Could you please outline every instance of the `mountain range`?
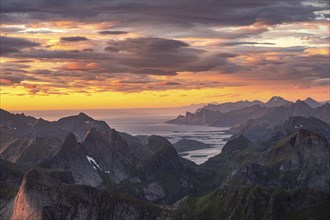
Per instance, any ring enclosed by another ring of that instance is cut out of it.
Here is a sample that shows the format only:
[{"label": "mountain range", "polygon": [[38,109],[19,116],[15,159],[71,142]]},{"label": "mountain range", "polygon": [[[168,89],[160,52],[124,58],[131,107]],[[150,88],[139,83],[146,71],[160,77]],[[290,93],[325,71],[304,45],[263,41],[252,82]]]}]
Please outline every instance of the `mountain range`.
[{"label": "mountain range", "polygon": [[[330,202],[330,163],[329,122],[327,118],[329,103],[313,109],[302,101],[273,107],[253,106],[224,113],[233,117],[225,123],[229,123],[235,116],[242,121],[241,126],[231,128],[234,135],[224,146],[221,153],[199,165],[180,157],[176,149],[166,138],[157,135],[140,137],[117,131],[102,121],[98,121],[83,113],[63,118],[53,122],[35,118],[21,114],[14,114],[0,109],[0,219],[180,219],[328,219]],[[202,144],[186,140],[177,143],[177,148],[199,148]],[[200,112],[210,111],[216,120],[218,112],[204,109]],[[267,135],[258,136],[259,128]]]},{"label": "mountain range", "polygon": [[[234,102],[228,102],[220,104],[211,104],[205,105],[201,108],[197,108],[196,112],[202,111],[200,110],[205,109],[213,111],[220,111],[224,113],[227,112],[244,108],[253,106],[254,105],[258,105],[269,108],[292,104],[293,102],[286,100],[283,98],[279,96],[274,96],[271,98],[266,102],[258,101],[260,100],[248,101],[249,100]],[[314,108],[320,107],[323,104],[327,104],[325,103],[320,103],[309,97],[303,100],[303,101],[311,107]]]},{"label": "mountain range", "polygon": [[210,110],[208,105],[203,108],[198,110],[194,113],[186,112],[185,116],[180,115],[175,119],[168,121],[167,123],[179,124],[202,125],[221,127],[229,127],[241,125],[252,119],[260,119],[278,123],[284,122],[287,118],[291,116],[314,117],[324,121],[330,124],[330,104],[327,103],[322,105],[321,104],[317,105],[314,103],[312,108],[308,103],[313,103],[310,98],[304,101],[298,100],[294,103],[287,101],[280,97],[272,97],[267,103],[263,104],[259,101],[247,102],[226,103],[218,105],[216,109],[214,106]]}]

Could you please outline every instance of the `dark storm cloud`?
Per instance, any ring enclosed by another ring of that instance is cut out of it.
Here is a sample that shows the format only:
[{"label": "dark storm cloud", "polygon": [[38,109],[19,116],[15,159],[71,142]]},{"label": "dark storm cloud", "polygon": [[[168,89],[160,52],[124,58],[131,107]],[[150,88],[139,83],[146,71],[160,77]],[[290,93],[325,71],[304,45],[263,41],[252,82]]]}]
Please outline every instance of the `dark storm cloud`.
[{"label": "dark storm cloud", "polygon": [[0,74],[1,85],[15,85],[19,84],[23,81],[26,80],[35,81],[39,81],[38,78],[29,75],[29,71],[23,69],[29,67],[25,65],[14,65],[11,63],[4,63],[2,64],[1,65],[1,76]]},{"label": "dark storm cloud", "polygon": [[173,71],[168,71],[160,69],[142,69],[140,70],[134,71],[133,73],[145,75],[173,75],[171,76],[177,75],[177,73]]},{"label": "dark storm cloud", "polygon": [[289,53],[296,54],[303,53],[306,48],[307,47],[301,46],[283,47],[272,47],[254,46],[248,46],[244,45],[242,46],[237,48],[236,47],[234,51],[241,54],[244,53],[248,54],[251,53],[261,53],[259,54],[270,52],[274,52],[283,53],[281,54]]},{"label": "dark storm cloud", "polygon": [[[65,65],[63,67],[53,71],[36,71],[33,73],[42,76],[49,76],[72,75],[72,77],[87,75],[97,75],[101,79],[107,79],[113,77],[113,74],[120,74],[130,73],[134,75],[145,76],[154,76],[158,75],[167,76],[175,76],[179,72],[201,72],[211,70],[222,70],[232,72],[237,67],[227,59],[239,56],[235,53],[221,53],[211,54],[203,50],[191,48],[190,45],[182,41],[161,38],[149,37],[145,38],[129,38],[122,40],[114,40],[108,41],[108,47],[103,51],[98,51],[84,50],[80,51],[60,50],[32,49],[23,53],[8,55],[15,58],[34,59],[41,59],[44,61],[70,62],[74,64],[69,66]],[[88,63],[92,63],[92,65],[87,66]]]},{"label": "dark storm cloud", "polygon": [[276,45],[273,43],[268,43],[252,42],[228,42],[226,43],[222,43],[221,46],[230,46],[245,45]]},{"label": "dark storm cloud", "polygon": [[[259,80],[290,81],[294,84],[302,85],[306,87],[318,85],[311,80],[313,79],[319,79],[320,83],[324,79],[329,78],[329,74],[330,64],[328,55],[312,55],[307,52],[309,48],[301,47],[290,47],[286,48],[276,47],[249,47],[245,46],[244,48],[239,48],[240,53],[247,55],[250,57],[254,58],[253,63],[242,63],[238,64],[240,68],[235,71],[235,74]],[[270,53],[274,55],[275,60],[271,59],[263,53]]]},{"label": "dark storm cloud", "polygon": [[80,36],[73,36],[71,37],[61,37],[61,41],[64,42],[74,42],[87,41],[88,39],[88,38]]},{"label": "dark storm cloud", "polygon": [[313,20],[316,16],[314,12],[325,8],[304,4],[300,4],[304,1],[295,0],[291,1],[278,0],[258,1],[243,1],[239,0],[225,1],[139,1],[58,1],[46,0],[42,1],[4,0],[1,3],[1,9],[3,22],[9,23],[14,20],[23,17],[25,21],[48,20],[74,20],[88,22],[108,21],[111,20],[118,21],[120,25],[128,25],[143,26],[143,24],[167,26],[179,26],[188,28],[197,24],[212,25],[228,25],[241,26],[250,25],[256,22],[263,22],[269,24],[277,24],[285,22],[306,21]]},{"label": "dark storm cloud", "polygon": [[152,37],[148,37],[146,38],[130,38],[123,40],[112,40],[108,42],[109,47],[111,48],[115,48],[119,51],[124,51],[129,52],[146,54],[149,53],[154,53],[175,52],[182,47],[186,47],[190,46],[186,43],[181,41],[168,39],[158,38]]},{"label": "dark storm cloud", "polygon": [[12,33],[19,32],[25,30],[24,28],[14,27],[10,27],[10,26],[8,27],[2,27],[0,28],[1,32],[8,33]]},{"label": "dark storm cloud", "polygon": [[109,46],[104,49],[104,50],[108,52],[117,53],[120,51],[118,48],[110,46]]},{"label": "dark storm cloud", "polygon": [[20,38],[10,37],[0,36],[0,42],[1,44],[0,49],[0,53],[3,57],[3,55],[7,55],[11,53],[17,53],[21,52],[21,49],[30,48],[32,48],[40,45],[41,44],[32,41]]},{"label": "dark storm cloud", "polygon": [[99,34],[104,35],[119,35],[126,34],[129,32],[123,31],[102,31],[98,32]]},{"label": "dark storm cloud", "polygon": [[219,53],[215,55],[215,56],[227,58],[231,58],[239,56],[240,55],[236,53],[232,53],[226,52],[228,53]]},{"label": "dark storm cloud", "polygon": [[83,49],[83,52],[94,52],[94,49],[90,48],[85,48],[87,49]]}]

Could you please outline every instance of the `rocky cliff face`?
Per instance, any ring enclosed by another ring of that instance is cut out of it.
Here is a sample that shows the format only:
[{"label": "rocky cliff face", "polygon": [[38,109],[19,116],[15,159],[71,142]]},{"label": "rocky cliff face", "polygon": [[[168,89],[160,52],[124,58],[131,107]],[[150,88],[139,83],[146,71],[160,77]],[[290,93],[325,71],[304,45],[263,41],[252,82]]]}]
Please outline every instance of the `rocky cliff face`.
[{"label": "rocky cliff face", "polygon": [[245,123],[235,126],[230,129],[230,132],[236,135],[243,135],[251,140],[256,141],[272,141],[271,139],[277,140],[295,132],[299,129],[302,128],[312,131],[326,138],[329,143],[330,139],[330,126],[329,124],[314,117],[309,117],[307,118],[299,116],[290,116],[285,122],[279,121],[270,121],[263,119],[252,119]]},{"label": "rocky cliff face", "polygon": [[45,163],[43,166],[48,168],[55,169],[59,168],[62,169],[70,170],[74,178],[76,184],[89,185],[94,187],[99,186],[102,182],[102,180],[98,174],[96,165],[89,161],[88,158],[84,152],[83,147],[80,143],[78,143],[74,135],[71,132],[66,138],[63,143],[59,151],[55,155],[55,156]]},{"label": "rocky cliff face", "polygon": [[319,191],[304,188],[291,192],[286,191],[279,188],[263,187],[253,185],[248,186],[234,187],[227,187],[218,189],[208,195],[198,198],[186,198],[180,201],[175,205],[176,209],[174,212],[175,219],[204,219],[208,220],[217,219],[225,219],[230,220],[243,219],[265,220],[272,219],[325,219],[329,217],[330,213],[328,208],[330,204],[329,195]]},{"label": "rocky cliff face", "polygon": [[219,169],[217,173],[219,181],[223,185],[260,184],[266,186],[276,186],[291,190],[301,187],[305,187],[312,188],[330,193],[330,149],[329,144],[325,138],[313,132],[303,129],[299,129],[294,133],[285,137],[270,146],[260,145],[252,142],[241,136],[236,139],[229,141],[224,147],[222,153],[211,159],[201,166],[212,169]]},{"label": "rocky cliff face", "polygon": [[64,179],[59,177],[55,177],[44,173],[44,171],[36,170],[32,170],[25,175],[15,200],[14,211],[11,220],[29,219],[33,220],[44,219],[102,219],[166,219],[168,214],[165,210],[155,205],[138,202],[133,199],[123,197],[119,197],[96,189],[88,186],[82,186],[72,185]]},{"label": "rocky cliff face", "polygon": [[185,195],[194,193],[196,187],[192,182],[193,176],[188,171],[174,148],[168,140],[159,136],[152,136],[148,137],[144,146],[144,150],[150,154],[141,161],[142,163],[128,179],[118,184],[119,190],[129,192],[139,198],[163,204],[169,204],[185,196]]},{"label": "rocky cliff face", "polygon": [[295,135],[287,142],[277,146],[267,152],[267,156],[263,160],[263,164],[270,165],[279,166],[280,175],[286,176],[282,180],[282,185],[286,184],[286,182],[291,182],[290,187],[295,186],[305,186],[310,188],[314,188],[322,190],[326,192],[330,192],[330,146],[326,139],[315,133],[304,129],[299,129]]},{"label": "rocky cliff face", "polygon": [[86,136],[83,141],[82,145],[87,155],[94,160],[100,170],[109,175],[112,182],[118,183],[132,176],[142,164],[141,160],[138,156],[133,153],[135,149],[131,149],[130,145],[114,130],[107,130],[99,133],[96,129],[91,129]]}]

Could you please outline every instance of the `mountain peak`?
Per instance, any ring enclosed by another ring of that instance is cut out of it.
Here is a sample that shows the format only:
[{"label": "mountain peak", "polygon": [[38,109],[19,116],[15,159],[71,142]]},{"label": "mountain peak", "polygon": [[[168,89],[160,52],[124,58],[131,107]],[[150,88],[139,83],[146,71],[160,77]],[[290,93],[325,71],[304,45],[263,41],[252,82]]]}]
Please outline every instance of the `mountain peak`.
[{"label": "mountain peak", "polygon": [[279,96],[274,96],[266,103],[273,102],[277,102],[285,100],[285,99]]},{"label": "mountain peak", "polygon": [[308,97],[304,100],[307,101],[305,100],[310,100],[315,101],[313,98],[309,97]]},{"label": "mountain peak", "polygon": [[79,118],[89,119],[93,119],[91,117],[86,114],[82,112],[81,111],[78,115]]},{"label": "mountain peak", "polygon": [[85,113],[81,112],[77,115],[82,116],[87,116]]},{"label": "mountain peak", "polygon": [[274,96],[269,100],[267,100],[269,101],[265,103],[265,106],[268,107],[276,107],[284,105],[291,103],[290,102],[279,96]]},{"label": "mountain peak", "polygon": [[322,104],[318,102],[310,97],[307,98],[303,101],[311,107],[314,108],[320,107]]}]

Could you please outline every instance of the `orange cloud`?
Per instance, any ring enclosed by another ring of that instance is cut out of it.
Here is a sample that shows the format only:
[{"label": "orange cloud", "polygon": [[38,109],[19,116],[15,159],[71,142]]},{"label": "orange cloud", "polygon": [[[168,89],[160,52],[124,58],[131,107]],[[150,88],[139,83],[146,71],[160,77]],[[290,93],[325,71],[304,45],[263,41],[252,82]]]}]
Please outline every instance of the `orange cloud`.
[{"label": "orange cloud", "polygon": [[309,48],[304,51],[305,52],[309,54],[307,55],[330,55],[330,51],[329,48]]},{"label": "orange cloud", "polygon": [[86,63],[88,64],[82,63],[70,63],[63,66],[63,69],[68,70],[74,71],[79,70],[89,70],[97,68],[99,65],[97,63],[91,62],[93,63]]}]

